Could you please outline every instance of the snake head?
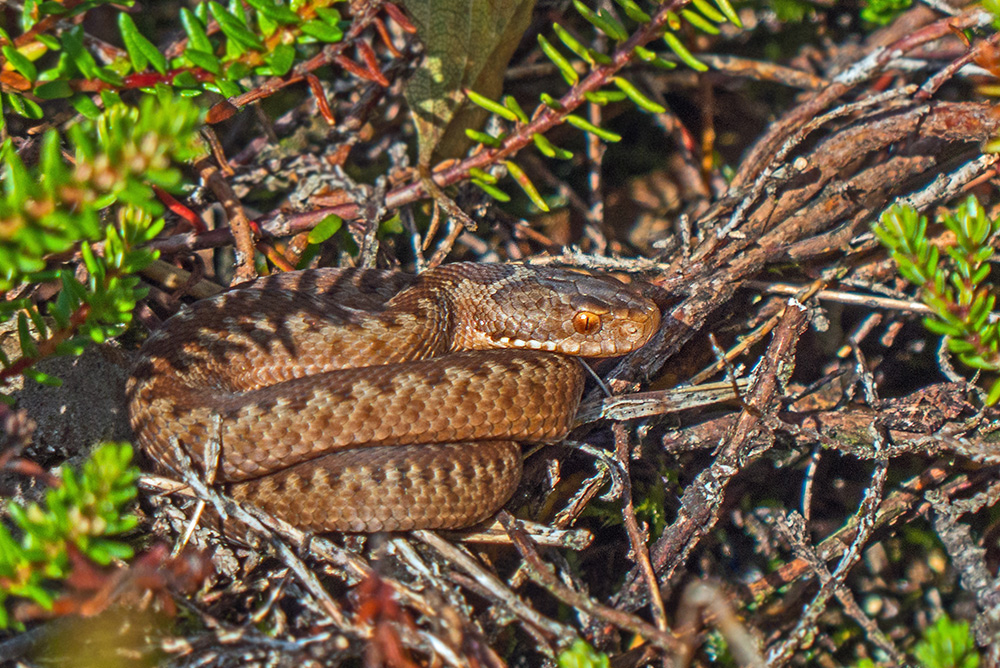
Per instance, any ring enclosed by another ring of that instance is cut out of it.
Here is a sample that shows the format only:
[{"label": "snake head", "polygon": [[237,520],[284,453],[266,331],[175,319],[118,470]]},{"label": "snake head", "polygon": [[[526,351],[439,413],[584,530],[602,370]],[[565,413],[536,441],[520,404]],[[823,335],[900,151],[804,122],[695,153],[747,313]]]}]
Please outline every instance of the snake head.
[{"label": "snake head", "polygon": [[509,348],[547,351],[587,357],[614,357],[630,352],[646,343],[660,325],[660,311],[654,303],[613,278],[591,276],[563,270],[515,265],[492,265],[488,281],[483,278],[483,265],[479,264],[476,270],[453,284],[463,296],[454,306],[457,313],[455,347],[472,349]]}]

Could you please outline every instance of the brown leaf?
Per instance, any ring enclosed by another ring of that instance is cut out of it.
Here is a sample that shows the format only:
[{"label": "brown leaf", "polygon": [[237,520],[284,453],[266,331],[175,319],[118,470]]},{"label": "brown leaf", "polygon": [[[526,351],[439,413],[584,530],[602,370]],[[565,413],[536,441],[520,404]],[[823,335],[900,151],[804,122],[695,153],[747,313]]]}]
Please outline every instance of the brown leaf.
[{"label": "brown leaf", "polygon": [[406,98],[414,114],[420,142],[419,164],[428,165],[439,159],[460,155],[470,144],[463,130],[482,124],[487,112],[465,101],[462,89],[468,88],[494,99],[500,96],[505,68],[530,20],[535,0],[406,0],[403,4],[413,19],[426,50],[424,61],[407,85]]}]

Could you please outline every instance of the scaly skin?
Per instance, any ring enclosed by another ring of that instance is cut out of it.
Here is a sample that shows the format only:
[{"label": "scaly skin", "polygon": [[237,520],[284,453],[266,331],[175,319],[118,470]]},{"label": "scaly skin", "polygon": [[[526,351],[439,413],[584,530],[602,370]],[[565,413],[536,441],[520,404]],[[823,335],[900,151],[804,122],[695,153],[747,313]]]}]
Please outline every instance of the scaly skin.
[{"label": "scaly skin", "polygon": [[455,263],[413,276],[396,272],[320,269],[269,276],[180,311],[146,342],[128,385],[130,419],[141,448],[166,467],[177,469],[172,438],[199,464],[211,439],[219,439],[221,454],[216,481],[230,483],[231,493],[305,529],[316,531],[375,531],[466,527],[494,514],[514,492],[522,472],[518,442],[556,442],[568,435],[584,384],[582,366],[568,355],[603,357],[624,354],[644,344],[660,324],[657,307],[618,282],[564,271],[512,265]]}]

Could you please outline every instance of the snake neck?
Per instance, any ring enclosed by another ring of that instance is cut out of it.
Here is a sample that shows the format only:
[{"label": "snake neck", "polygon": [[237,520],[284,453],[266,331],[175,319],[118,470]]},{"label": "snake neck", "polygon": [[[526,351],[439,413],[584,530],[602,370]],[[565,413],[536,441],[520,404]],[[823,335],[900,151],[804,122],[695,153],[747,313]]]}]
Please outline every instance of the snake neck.
[{"label": "snake neck", "polygon": [[494,304],[494,298],[497,292],[506,288],[508,283],[521,269],[516,265],[461,263],[444,264],[420,273],[420,291],[434,300],[436,309],[446,321],[444,325],[448,330],[447,345],[449,351],[493,349],[506,346],[499,345],[485,333],[491,328],[489,322],[497,317],[497,311],[484,306]]},{"label": "snake neck", "polygon": [[457,327],[457,319],[453,310],[454,301],[446,291],[430,282],[426,282],[422,279],[395,295],[368,328],[374,327],[375,321],[385,340],[405,342],[407,348],[411,350],[410,359],[420,359],[437,356],[460,349],[455,347],[455,331]]}]

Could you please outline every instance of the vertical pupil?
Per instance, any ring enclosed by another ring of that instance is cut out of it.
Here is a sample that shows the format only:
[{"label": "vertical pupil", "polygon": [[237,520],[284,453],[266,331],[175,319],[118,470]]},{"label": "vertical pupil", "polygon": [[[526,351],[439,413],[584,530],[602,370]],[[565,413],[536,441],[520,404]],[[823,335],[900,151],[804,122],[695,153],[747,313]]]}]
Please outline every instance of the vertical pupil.
[{"label": "vertical pupil", "polygon": [[595,313],[582,311],[575,314],[573,320],[573,325],[575,330],[578,334],[585,335],[593,334],[600,330],[600,319]]}]

